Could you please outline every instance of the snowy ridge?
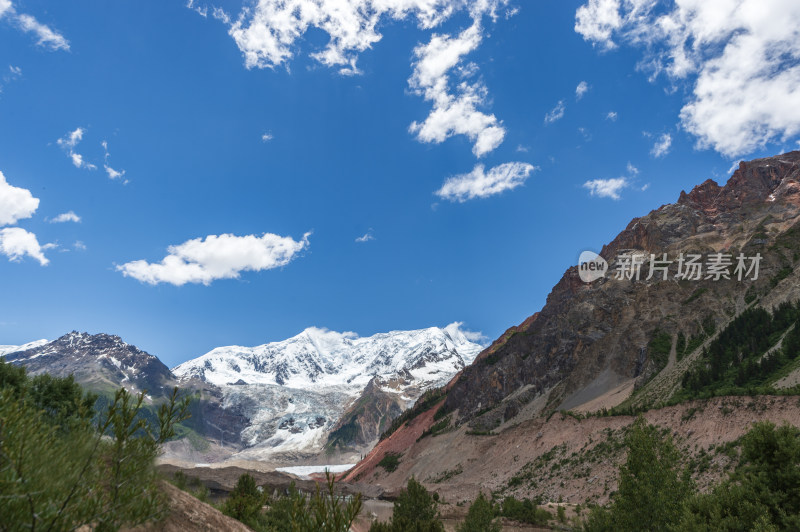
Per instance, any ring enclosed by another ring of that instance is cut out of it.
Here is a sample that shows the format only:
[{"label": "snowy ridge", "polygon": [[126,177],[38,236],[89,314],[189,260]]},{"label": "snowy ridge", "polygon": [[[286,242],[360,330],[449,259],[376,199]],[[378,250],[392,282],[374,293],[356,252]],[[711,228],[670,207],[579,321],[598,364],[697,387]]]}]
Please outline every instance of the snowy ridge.
[{"label": "snowy ridge", "polygon": [[258,460],[288,462],[317,455],[323,451],[329,436],[350,405],[354,404],[374,377],[381,390],[395,395],[407,409],[425,390],[445,384],[459,371],[472,362],[484,347],[475,342],[481,335],[462,330],[459,322],[443,328],[434,327],[412,331],[393,331],[362,338],[353,333],[342,333],[312,327],[289,339],[253,347],[231,346],[217,348],[202,356],[173,368],[173,374],[185,384],[198,379],[221,389],[223,408],[238,412],[248,420],[240,435],[241,450],[231,456],[231,460]]},{"label": "snowy ridge", "polygon": [[449,378],[474,360],[483,347],[469,338],[476,339],[476,334],[462,331],[458,322],[443,328],[434,327],[412,331],[394,331],[361,338],[353,333],[341,333],[312,327],[289,339],[253,347],[231,346],[217,348],[199,358],[185,362],[171,370],[181,380],[196,378],[218,386],[237,384],[270,384],[305,390],[341,386],[361,390],[373,376],[389,379],[400,379],[421,385],[430,384]]},{"label": "snowy ridge", "polygon": [[0,356],[3,356],[7,354],[34,349],[50,342],[47,340],[43,339],[34,341],[21,345],[17,346],[13,345],[0,345]]}]

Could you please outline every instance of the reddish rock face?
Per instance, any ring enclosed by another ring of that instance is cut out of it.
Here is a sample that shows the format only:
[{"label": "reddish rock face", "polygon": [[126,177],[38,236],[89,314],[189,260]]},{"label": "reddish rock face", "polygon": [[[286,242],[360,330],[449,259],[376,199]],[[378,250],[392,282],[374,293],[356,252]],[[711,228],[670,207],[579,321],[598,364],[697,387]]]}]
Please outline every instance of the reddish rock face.
[{"label": "reddish rock face", "polygon": [[[451,382],[444,408],[458,412],[458,421],[489,429],[517,413],[537,397],[546,396],[547,409],[567,405],[577,396],[586,401],[629,378],[641,384],[660,369],[648,356],[647,346],[657,330],[676,337],[680,331],[689,338],[708,317],[721,325],[745,307],[745,294],[751,294],[765,305],[788,299],[800,299],[800,281],[796,272],[775,285],[771,282],[777,272],[788,267],[794,269],[800,255],[800,151],[742,163],[724,187],[708,179],[688,193],[682,192],[676,204],[665,205],[632,222],[599,253],[611,264],[608,277],[586,285],[580,280],[576,266],[568,269],[549,295],[543,309],[518,326],[510,328]],[[759,279],[755,281],[682,281],[670,280],[630,281],[613,279],[618,255],[632,252],[677,257],[681,252],[762,254]],[[689,299],[700,288],[703,296]]]}]

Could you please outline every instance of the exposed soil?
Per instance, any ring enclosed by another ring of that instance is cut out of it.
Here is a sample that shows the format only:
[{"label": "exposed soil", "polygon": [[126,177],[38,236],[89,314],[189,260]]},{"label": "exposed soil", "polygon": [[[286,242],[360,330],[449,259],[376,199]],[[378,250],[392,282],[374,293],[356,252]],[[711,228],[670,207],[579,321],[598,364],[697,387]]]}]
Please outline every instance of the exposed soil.
[{"label": "exposed soil", "polygon": [[[635,418],[627,416],[577,418],[557,413],[549,419],[537,418],[506,429],[495,435],[470,435],[466,427],[416,441],[433,415],[433,409],[411,421],[411,430],[402,430],[383,442],[348,475],[347,479],[358,483],[357,487],[373,486],[383,488],[388,496],[398,493],[412,475],[450,503],[471,502],[480,491],[526,497],[543,496],[545,500],[575,503],[595,502],[603,504],[617,487],[618,464],[625,460],[624,433]],[[688,457],[705,458],[706,466],[698,469],[695,478],[701,490],[705,490],[723,477],[732,459],[717,450],[721,445],[738,439],[757,421],[763,420],[800,426],[800,399],[790,396],[716,398],[648,411],[643,415],[648,422],[664,428]],[[376,465],[387,451],[403,452],[398,469],[390,474]]]},{"label": "exposed soil", "polygon": [[245,532],[252,530],[240,522],[225,515],[213,507],[200,501],[189,494],[164,481],[163,488],[169,499],[170,514],[165,519],[159,522],[124,530],[128,532]]}]

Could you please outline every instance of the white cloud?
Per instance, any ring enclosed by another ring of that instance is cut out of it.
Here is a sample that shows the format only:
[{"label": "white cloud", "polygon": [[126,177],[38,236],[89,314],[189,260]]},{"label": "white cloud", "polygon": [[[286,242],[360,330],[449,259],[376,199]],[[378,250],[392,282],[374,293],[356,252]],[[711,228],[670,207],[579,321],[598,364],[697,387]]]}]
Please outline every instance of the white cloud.
[{"label": "white cloud", "polygon": [[38,208],[40,200],[34,197],[29,190],[23,188],[15,187],[9,184],[1,171],[0,174],[0,226],[15,224],[18,220],[30,218]]},{"label": "white cloud", "polygon": [[522,153],[526,153],[529,152],[530,148],[530,147],[519,144],[516,149],[516,152]]},{"label": "white cloud", "polygon": [[589,190],[591,196],[606,197],[616,200],[620,200],[620,191],[629,185],[628,179],[621,177],[620,178],[604,179],[597,179],[588,181],[583,184],[583,187]]},{"label": "white cloud", "polygon": [[[465,135],[474,143],[473,152],[479,157],[493,150],[503,142],[505,129],[496,117],[480,110],[488,104],[488,92],[482,82],[464,79],[476,75],[477,66],[473,64],[460,64],[465,55],[475,50],[483,38],[481,23],[484,16],[496,21],[499,12],[511,0],[479,0],[472,2],[461,0],[258,0],[244,7],[235,21],[222,10],[214,9],[211,15],[229,25],[229,33],[241,51],[247,68],[274,68],[288,63],[295,55],[303,36],[313,28],[328,34],[329,40],[325,47],[311,53],[311,57],[326,66],[337,68],[342,75],[358,74],[357,57],[381,40],[380,25],[387,22],[414,19],[421,30],[432,30],[459,12],[467,12],[474,24],[457,36],[432,34],[429,44],[419,44],[415,50],[414,72],[409,82],[413,91],[432,103],[433,107],[426,120],[410,124],[410,131],[422,142],[440,143],[454,135]],[[463,79],[452,84],[448,72],[455,68]],[[189,0],[187,7],[198,10],[193,0]],[[505,17],[513,16],[514,10],[505,10]]]},{"label": "white cloud", "polygon": [[[109,179],[115,180],[124,177],[126,170],[116,170],[108,164],[108,160],[110,156],[108,149],[108,142],[104,140],[100,143],[104,150],[104,168],[106,172]],[[128,184],[128,180],[124,180],[124,184]]]},{"label": "white cloud", "polygon": [[800,39],[800,3],[795,0],[677,0],[666,4],[652,0],[591,0],[577,10],[575,28],[585,39],[606,49],[615,47],[618,42],[642,48],[645,54],[638,68],[651,72],[651,80],[663,73],[673,82],[687,81],[692,87],[690,95],[680,114],[682,127],[697,137],[698,148],[711,148],[732,159],[750,153],[772,142],[785,142],[800,133]]},{"label": "white cloud", "polygon": [[159,263],[149,263],[143,260],[134,261],[115,267],[124,275],[152,285],[164,282],[179,286],[188,283],[201,283],[208,286],[213,280],[239,278],[241,271],[257,271],[273,269],[286,265],[298,254],[309,246],[308,232],[299,241],[266,232],[261,236],[252,235],[236,236],[231,234],[213,235],[188,241],[168,248],[169,254]]},{"label": "white cloud", "polygon": [[559,120],[564,117],[565,111],[565,104],[563,100],[560,100],[557,104],[551,111],[546,114],[544,120],[545,124],[550,124],[555,122]]},{"label": "white cloud", "polygon": [[374,240],[376,239],[372,233],[372,228],[370,228],[365,234],[355,239],[355,242],[359,243],[363,243]]},{"label": "white cloud", "polygon": [[496,117],[482,112],[479,108],[486,105],[487,89],[479,82],[460,81],[452,93],[448,72],[461,63],[463,57],[476,49],[482,41],[480,20],[475,20],[473,24],[456,37],[449,35],[433,35],[429,43],[417,46],[414,52],[416,59],[409,83],[414,91],[433,103],[433,109],[423,123],[411,123],[410,130],[420,141],[440,143],[453,135],[460,134],[466,136],[474,142],[473,152],[478,158],[492,151],[502,143],[505,136],[505,129]]},{"label": "white cloud", "polygon": [[244,56],[246,67],[273,68],[290,60],[295,54],[295,44],[311,28],[317,28],[328,34],[330,38],[325,48],[310,54],[314,59],[329,67],[339,67],[346,73],[357,72],[356,62],[358,54],[370,48],[382,38],[377,28],[384,19],[401,20],[414,17],[420,29],[432,29],[451,17],[457,12],[467,10],[473,18],[487,13],[494,18],[499,7],[507,4],[507,0],[481,0],[469,3],[459,0],[259,0],[251,7],[245,7],[236,21],[231,24],[229,32]]},{"label": "white cloud", "polygon": [[606,116],[606,119],[612,121],[616,121],[618,117],[618,113],[614,111],[609,111]]},{"label": "white cloud", "polygon": [[36,36],[38,45],[53,50],[70,50],[69,42],[59,33],[48,26],[39,22],[32,16],[25,14],[18,14],[16,17],[16,22],[20,28],[27,33],[32,33]]},{"label": "white cloud", "polygon": [[588,92],[590,88],[586,81],[581,81],[577,86],[575,92],[577,101],[578,100],[579,100]]},{"label": "white cloud", "polygon": [[[2,76],[2,80],[3,84],[7,84],[16,80],[20,78],[22,74],[22,71],[20,67],[9,65],[9,72]],[[2,93],[4,85],[0,84],[0,93]]]},{"label": "white cloud", "polygon": [[84,251],[88,248],[87,247],[83,241],[75,241],[73,245],[73,248],[77,251]]},{"label": "white cloud", "polygon": [[634,176],[639,174],[639,169],[632,164],[633,163],[628,162],[627,165],[627,170],[629,174],[630,175]]},{"label": "white cloud", "polygon": [[660,135],[652,148],[651,153],[654,157],[659,158],[663,157],[669,153],[671,146],[672,142],[672,138],[669,133],[665,133]]},{"label": "white cloud", "polygon": [[204,5],[205,6],[196,6],[193,0],[187,0],[186,7],[194,11],[202,17],[207,18],[208,12],[208,7]]},{"label": "white cloud", "polygon": [[464,202],[471,199],[488,197],[521,186],[536,168],[528,163],[513,162],[499,165],[486,172],[483,164],[478,164],[470,173],[454,176],[447,179],[443,185],[435,194],[443,199],[456,202]]},{"label": "white cloud", "polygon": [[8,257],[12,261],[21,261],[26,255],[38,260],[42,266],[46,266],[50,262],[43,254],[43,247],[39,245],[36,235],[18,227],[7,227],[0,230],[0,252]]},{"label": "white cloud", "polygon": [[72,211],[68,211],[68,212],[60,214],[50,220],[49,219],[50,223],[58,223],[73,222],[77,223],[81,222],[81,218],[76,214]]},{"label": "white cloud", "polygon": [[613,49],[616,45],[611,38],[613,33],[621,27],[623,22],[619,14],[620,0],[590,0],[587,4],[577,9],[576,16],[575,31],[594,44],[599,44],[606,49]]},{"label": "white cloud", "polygon": [[452,336],[463,335],[468,340],[483,345],[488,341],[488,337],[481,332],[471,331],[462,328],[465,323],[456,321],[448,325],[443,329]]},{"label": "white cloud", "polygon": [[212,8],[212,16],[216,19],[222,22],[227,25],[231,23],[231,19],[228,13],[221,8],[216,6]]},{"label": "white cloud", "polygon": [[82,155],[76,152],[75,148],[81,141],[85,132],[84,128],[79,127],[73,131],[68,133],[63,137],[57,140],[57,144],[65,151],[75,167],[80,168],[85,168],[91,170],[96,169],[96,166],[85,161]]},{"label": "white cloud", "polygon": [[0,18],[6,17],[16,26],[24,32],[33,34],[37,39],[38,45],[51,50],[69,50],[69,42],[59,33],[48,26],[41,23],[32,16],[24,13],[18,13],[10,0],[0,0]]},{"label": "white cloud", "polygon": [[274,139],[272,133],[267,132],[269,133],[263,133],[261,137],[262,142],[268,142]]}]

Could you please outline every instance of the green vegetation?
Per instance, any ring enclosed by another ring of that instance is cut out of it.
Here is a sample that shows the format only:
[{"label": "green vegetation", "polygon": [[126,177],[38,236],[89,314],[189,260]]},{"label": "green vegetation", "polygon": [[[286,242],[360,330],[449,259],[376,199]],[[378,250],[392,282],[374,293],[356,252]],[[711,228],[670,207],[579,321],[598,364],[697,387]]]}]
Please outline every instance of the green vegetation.
[{"label": "green vegetation", "polygon": [[387,452],[383,458],[379,461],[377,465],[385,470],[390,473],[395,471],[399,465],[402,453],[392,452]]},{"label": "green vegetation", "polygon": [[651,358],[654,362],[659,370],[663,369],[667,364],[672,344],[672,335],[668,333],[656,330],[648,346],[648,351]]},{"label": "green vegetation", "polygon": [[670,530],[677,525],[683,505],[691,493],[692,485],[687,471],[679,471],[680,454],[669,436],[663,437],[656,427],[648,425],[640,415],[633,425],[626,438],[628,453],[627,461],[620,469],[619,489],[609,509],[598,508],[591,513],[586,525],[586,531],[613,530],[617,531]]},{"label": "green vegetation", "polygon": [[491,502],[481,492],[470,507],[465,521],[457,528],[457,532],[501,532],[501,524],[495,520],[495,514]]},{"label": "green vegetation", "polygon": [[683,301],[684,306],[685,305],[689,304],[694,301],[701,297],[702,295],[708,291],[708,287],[700,287],[693,292],[687,299]]},{"label": "green vegetation", "polygon": [[445,432],[450,428],[451,418],[448,416],[435,423],[428,429],[424,431],[416,441],[419,441],[427,436],[435,436]]},{"label": "green vegetation", "polygon": [[[732,321],[704,351],[696,366],[684,375],[682,383],[683,389],[676,397],[677,401],[716,395],[731,395],[761,391],[770,384],[781,369],[795,361],[800,353],[800,306],[786,303],[778,307],[773,314],[759,308],[748,309]],[[774,349],[770,354],[765,355],[791,327],[780,349]]]},{"label": "green vegetation", "polygon": [[444,532],[444,528],[439,518],[436,499],[418,482],[412,477],[408,482],[406,489],[402,490],[394,505],[393,514],[389,523],[374,521],[369,532]]},{"label": "green vegetation", "polygon": [[141,416],[144,393],[135,396],[120,388],[106,409],[96,410],[96,396],[84,393],[71,377],[57,378],[45,375],[29,378],[23,368],[10,365],[0,358],[0,500],[0,523],[4,530],[73,530],[85,525],[102,532],[156,520],[164,515],[166,508],[153,464],[162,443],[174,436],[176,423],[187,417],[188,400],[178,401],[176,388],[167,402],[156,411],[156,419],[151,422]]},{"label": "green vegetation", "polygon": [[536,525],[545,525],[552,518],[552,514],[546,510],[538,507],[537,501],[526,499],[519,500],[513,497],[505,497],[502,501],[496,508],[497,515],[503,516],[516,521]]},{"label": "green vegetation", "polygon": [[695,491],[688,475],[689,468],[679,468],[679,454],[669,436],[644,422],[640,416],[627,437],[628,460],[620,469],[619,489],[609,507],[593,509],[583,529],[587,531],[621,531],[656,530],[673,531],[800,530],[800,429],[787,425],[780,427],[768,422],[757,423],[741,440],[741,456],[737,456],[734,450],[739,441],[719,447],[718,452],[738,460],[738,464],[730,476],[708,494]]},{"label": "green vegetation", "polygon": [[253,477],[248,474],[241,475],[234,489],[221,506],[222,512],[242,522],[257,532],[347,532],[363,506],[360,493],[352,498],[335,494],[335,476],[326,473],[326,486],[323,491],[317,484],[315,492],[309,496],[302,493],[292,484],[287,495],[273,499],[261,488],[257,486]]},{"label": "green vegetation", "polygon": [[429,477],[429,481],[436,484],[447,481],[454,477],[463,473],[463,467],[460,463],[456,467],[450,470],[445,470],[440,474],[432,478]]}]

